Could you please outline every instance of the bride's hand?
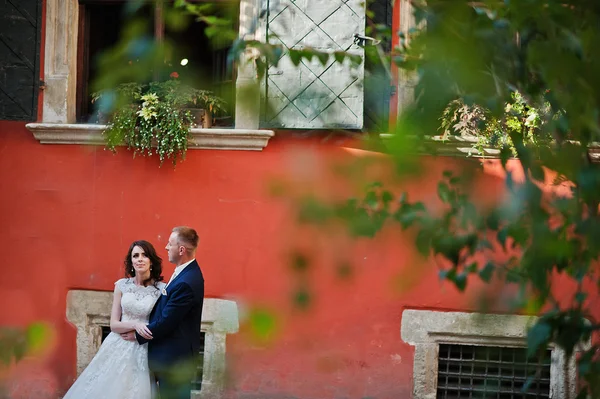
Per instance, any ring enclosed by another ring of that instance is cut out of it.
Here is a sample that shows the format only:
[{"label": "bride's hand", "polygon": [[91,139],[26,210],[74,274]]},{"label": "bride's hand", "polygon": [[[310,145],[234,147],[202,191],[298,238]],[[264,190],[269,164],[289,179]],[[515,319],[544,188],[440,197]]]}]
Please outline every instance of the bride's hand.
[{"label": "bride's hand", "polygon": [[135,325],[135,329],[137,333],[141,336],[146,339],[152,339],[152,333],[148,328],[146,324],[143,323],[139,323]]}]

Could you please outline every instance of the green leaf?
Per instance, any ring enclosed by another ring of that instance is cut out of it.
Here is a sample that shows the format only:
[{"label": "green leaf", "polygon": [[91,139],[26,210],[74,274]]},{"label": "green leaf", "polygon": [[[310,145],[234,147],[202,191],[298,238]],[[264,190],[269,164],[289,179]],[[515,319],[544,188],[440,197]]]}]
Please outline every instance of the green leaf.
[{"label": "green leaf", "polygon": [[477,272],[478,268],[478,263],[476,262],[472,262],[470,265],[465,268],[466,272],[470,273],[474,273]]},{"label": "green leaf", "polygon": [[334,58],[337,63],[343,63],[344,60],[346,56],[346,53],[342,51],[337,51],[335,52],[334,53]]},{"label": "green leaf", "polygon": [[354,272],[353,268],[351,264],[347,262],[343,262],[337,265],[337,276],[341,279],[348,279],[352,277],[354,273]]},{"label": "green leaf", "polygon": [[394,197],[392,193],[388,191],[384,191],[382,194],[381,199],[384,205],[386,206],[391,202],[393,201]]},{"label": "green leaf", "polygon": [[508,237],[508,229],[505,227],[498,231],[497,235],[497,239],[501,244],[504,247],[506,247],[506,240]]},{"label": "green leaf", "polygon": [[14,343],[13,347],[13,351],[14,357],[17,362],[21,360],[25,355],[27,352],[27,346],[24,342],[20,341]]},{"label": "green leaf", "polygon": [[513,224],[508,227],[507,231],[507,235],[511,237],[514,241],[513,246],[514,248],[517,244],[522,247],[526,245],[529,239],[529,232],[527,226],[519,224]]},{"label": "green leaf", "polygon": [[301,51],[297,50],[290,49],[288,53],[290,58],[290,59],[295,66],[298,66],[301,61],[302,57],[302,55]]},{"label": "green leaf", "polygon": [[493,275],[494,269],[495,271],[495,266],[492,262],[488,262],[479,272],[479,276],[481,280],[487,283],[489,283],[490,282]]},{"label": "green leaf", "polygon": [[416,246],[419,252],[424,256],[429,255],[431,248],[431,241],[432,237],[430,232],[424,229],[419,231],[416,238]]},{"label": "green leaf", "polygon": [[299,206],[300,208],[298,213],[299,221],[302,223],[321,223],[326,221],[331,215],[331,211],[325,205],[315,198],[309,197],[301,200]]},{"label": "green leaf", "polygon": [[463,273],[457,274],[453,281],[455,285],[460,291],[464,291],[466,287],[467,281],[467,275]]},{"label": "green leaf", "polygon": [[580,304],[582,304],[586,299],[588,295],[587,293],[581,292],[577,292],[575,295],[575,301]]},{"label": "green leaf", "polygon": [[292,269],[297,272],[304,272],[308,270],[309,264],[310,263],[308,259],[304,254],[297,252],[292,255]]},{"label": "green leaf", "polygon": [[316,54],[317,56],[317,57],[323,66],[325,66],[327,63],[329,59],[329,54],[327,53],[321,52]]},{"label": "green leaf", "polygon": [[352,63],[353,64],[356,66],[361,64],[362,62],[362,56],[358,55],[350,54],[346,55],[348,56]]},{"label": "green leaf", "polygon": [[454,280],[456,276],[456,270],[455,268],[452,268],[448,269],[443,269],[438,272],[438,277],[439,275],[440,280],[445,280],[454,281]]},{"label": "green leaf", "polygon": [[312,301],[312,297],[307,287],[302,287],[298,289],[297,289],[293,297],[293,301],[296,307],[305,310],[309,307]]},{"label": "green leaf", "polygon": [[527,335],[527,349],[528,357],[532,357],[541,349],[547,347],[550,341],[552,331],[552,327],[544,321],[539,320],[528,332]]},{"label": "green leaf", "polygon": [[254,308],[249,313],[249,323],[250,329],[256,339],[257,338],[263,341],[271,338],[276,329],[277,323],[274,313],[268,310],[259,308]]},{"label": "green leaf", "polygon": [[447,184],[443,182],[439,182],[438,185],[438,196],[441,200],[441,201],[445,203],[449,203],[451,198],[451,193],[450,189]]},{"label": "green leaf", "polygon": [[533,162],[531,165],[530,170],[532,178],[538,181],[543,182],[545,181],[545,174],[543,169],[541,165],[537,162]]},{"label": "green leaf", "polygon": [[51,329],[49,325],[45,323],[37,322],[39,323],[33,323],[29,325],[26,332],[27,346],[33,351],[39,350],[41,348],[46,345],[46,341],[47,337],[51,334]]},{"label": "green leaf", "polygon": [[491,212],[486,219],[486,224],[489,229],[494,230],[498,230],[499,226],[499,216],[497,212]]},{"label": "green leaf", "polygon": [[375,208],[379,205],[379,200],[376,192],[372,191],[369,191],[366,195],[364,201],[365,204],[371,208]]},{"label": "green leaf", "polygon": [[510,268],[506,270],[506,281],[510,283],[517,283],[521,281],[521,275],[518,270],[514,268]]}]

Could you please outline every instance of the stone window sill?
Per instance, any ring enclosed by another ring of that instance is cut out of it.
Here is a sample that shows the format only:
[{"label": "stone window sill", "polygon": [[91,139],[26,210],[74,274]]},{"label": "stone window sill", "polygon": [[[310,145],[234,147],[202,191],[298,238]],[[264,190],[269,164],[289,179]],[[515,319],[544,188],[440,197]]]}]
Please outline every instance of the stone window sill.
[{"label": "stone window sill", "polygon": [[[260,151],[267,146],[270,138],[274,136],[274,132],[270,130],[228,129],[214,128],[208,129],[192,128],[189,149],[247,150]],[[25,126],[32,132],[35,138],[43,144],[64,144],[105,145],[102,135],[102,131],[107,127],[105,125],[89,124],[68,124],[46,123],[30,123]]]}]

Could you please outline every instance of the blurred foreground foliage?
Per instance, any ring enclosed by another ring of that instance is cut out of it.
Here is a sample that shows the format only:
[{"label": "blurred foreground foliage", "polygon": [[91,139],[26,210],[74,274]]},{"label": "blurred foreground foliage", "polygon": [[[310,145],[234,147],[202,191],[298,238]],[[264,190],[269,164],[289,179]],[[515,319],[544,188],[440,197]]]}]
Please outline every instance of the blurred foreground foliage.
[{"label": "blurred foreground foliage", "polygon": [[24,328],[16,327],[8,327],[6,326],[0,327],[0,360],[4,366],[8,366],[14,362],[18,362],[25,356],[29,354],[35,353],[42,349],[47,343],[47,339],[52,331],[43,323],[34,323]]},{"label": "blurred foreground foliage", "polygon": [[[443,212],[432,212],[424,204],[396,194],[377,183],[370,184],[364,196],[333,204],[311,201],[299,209],[304,221],[321,222],[333,219],[344,221],[353,235],[373,237],[388,223],[399,223],[402,228],[416,230],[416,248],[425,255],[444,258],[439,276],[464,291],[472,278],[489,282],[495,278],[518,287],[514,310],[541,315],[527,337],[530,355],[552,344],[560,346],[570,358],[579,350],[578,367],[581,386],[578,398],[600,398],[600,361],[596,342],[589,347],[578,345],[589,341],[600,326],[589,298],[597,298],[600,278],[596,272],[600,250],[600,172],[588,149],[599,138],[600,96],[600,3],[596,0],[485,0],[477,2],[462,0],[412,0],[416,26],[401,34],[400,45],[387,58],[408,73],[414,83],[414,101],[403,109],[385,149],[398,164],[398,171],[414,170],[414,147],[440,129],[440,119],[451,104],[478,108],[486,117],[468,126],[476,136],[493,131],[493,143],[499,144],[499,156],[505,169],[508,159],[515,156],[525,175],[524,182],[515,183],[510,170],[506,170],[507,197],[496,208],[480,210],[464,176],[446,171],[436,186]],[[120,43],[99,62],[102,73],[95,90],[154,75],[163,66],[169,43],[149,47],[143,37],[144,21],[133,20]],[[181,23],[182,19],[171,12],[183,11],[207,23],[211,38],[232,37],[234,41],[230,55],[231,62],[252,49],[250,60],[256,64],[259,79],[268,65],[282,58],[282,48],[231,35],[231,20],[214,14],[213,5],[179,1],[165,4],[165,23]],[[560,275],[572,280],[576,288],[569,304],[554,297],[553,278]],[[304,58],[318,58],[324,63],[330,56],[341,62],[347,55],[340,53],[328,54],[308,48],[287,53],[296,64]],[[548,169],[557,174],[556,182],[568,182],[568,195],[561,196],[544,189]],[[253,319],[257,334],[267,336],[274,323],[267,313],[257,313]],[[136,68],[115,68],[115,63],[135,56]],[[301,307],[311,303],[305,291],[296,299]],[[390,33],[373,26],[369,33],[384,36]]]},{"label": "blurred foreground foliage", "polygon": [[[486,138],[486,132],[493,132],[499,145],[499,156],[506,173],[506,198],[491,209],[481,210],[476,205],[478,190],[469,190],[463,175],[446,172],[440,178],[436,191],[443,206],[441,212],[428,209],[423,203],[410,201],[406,195],[397,196],[377,184],[370,187],[362,198],[332,206],[333,212],[320,212],[344,219],[355,234],[373,236],[388,222],[398,222],[404,229],[415,228],[416,246],[422,254],[443,260],[439,276],[464,291],[473,277],[488,282],[495,278],[518,287],[514,310],[541,315],[528,334],[528,351],[532,355],[552,344],[562,347],[569,359],[579,350],[578,371],[581,382],[578,398],[600,397],[600,365],[596,340],[589,346],[584,345],[600,327],[594,307],[600,285],[600,277],[597,272],[600,249],[600,169],[588,150],[599,139],[600,55],[596,44],[600,39],[600,4],[596,1],[461,1],[431,0],[413,2],[416,27],[402,35],[401,46],[392,57],[399,66],[413,73],[416,81],[414,101],[401,115],[388,148],[400,166],[410,158],[404,148],[409,136],[423,138],[435,134],[450,103],[478,107],[487,117],[472,125],[474,135]],[[559,301],[552,283],[558,275],[571,279],[575,288],[570,302]],[[568,195],[558,195],[555,190],[544,190],[548,171],[557,173],[555,182],[568,183]],[[506,161],[514,155],[524,172],[524,181],[516,184]]]}]

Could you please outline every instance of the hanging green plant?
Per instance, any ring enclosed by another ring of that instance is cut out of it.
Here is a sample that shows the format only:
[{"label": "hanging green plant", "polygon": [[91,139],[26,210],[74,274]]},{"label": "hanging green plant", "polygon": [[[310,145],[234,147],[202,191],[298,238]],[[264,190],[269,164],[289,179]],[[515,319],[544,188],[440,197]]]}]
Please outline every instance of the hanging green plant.
[{"label": "hanging green plant", "polygon": [[116,99],[116,107],[109,119],[103,134],[109,150],[116,152],[116,147],[123,144],[136,155],[150,156],[154,154],[158,155],[161,165],[166,159],[170,159],[175,166],[178,161],[185,160],[191,128],[202,123],[192,112],[195,108],[201,108],[206,110],[203,114],[203,118],[211,118],[215,112],[223,111],[225,107],[225,102],[210,91],[196,89],[183,85],[177,79],[171,79],[163,82],[151,82],[147,84],[127,83],[120,85],[112,92],[94,93],[93,98],[94,103],[102,98],[112,97]]}]

